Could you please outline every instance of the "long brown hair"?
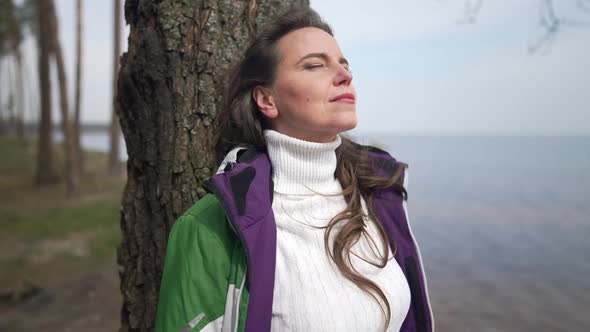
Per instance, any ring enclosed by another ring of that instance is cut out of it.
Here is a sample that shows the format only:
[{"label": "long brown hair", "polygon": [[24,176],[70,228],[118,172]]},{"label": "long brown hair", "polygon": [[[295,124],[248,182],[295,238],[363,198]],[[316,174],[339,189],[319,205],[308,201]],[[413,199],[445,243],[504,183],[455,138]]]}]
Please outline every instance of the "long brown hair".
[{"label": "long brown hair", "polygon": [[[312,8],[300,7],[289,11],[264,28],[247,49],[244,56],[230,72],[224,98],[224,108],[217,118],[219,131],[216,145],[219,161],[232,148],[238,145],[254,145],[262,149],[266,146],[263,130],[269,127],[266,117],[260,112],[251,92],[256,85],[269,86],[273,84],[279,57],[276,45],[279,39],[291,31],[306,27],[317,27],[333,36],[332,30]],[[377,226],[382,244],[384,255],[377,255],[380,261],[376,263],[360,258],[375,266],[384,268],[389,260],[388,238],[375,213],[373,204],[375,191],[392,187],[405,195],[404,187],[398,182],[403,168],[398,166],[396,173],[388,177],[378,177],[368,159],[368,149],[362,147],[346,137],[342,137],[342,144],[336,149],[337,163],[335,174],[344,189],[342,193],[347,204],[346,209],[334,217],[325,228],[324,243],[326,251],[343,275],[372,297],[380,306],[386,318],[386,329],[391,319],[391,307],[385,295],[378,285],[358,272],[352,265],[350,249],[360,238],[363,234],[372,240],[365,228],[364,214],[361,203],[361,198],[366,200],[369,219]],[[343,223],[337,232],[331,251],[329,241],[330,235],[338,223]]]}]

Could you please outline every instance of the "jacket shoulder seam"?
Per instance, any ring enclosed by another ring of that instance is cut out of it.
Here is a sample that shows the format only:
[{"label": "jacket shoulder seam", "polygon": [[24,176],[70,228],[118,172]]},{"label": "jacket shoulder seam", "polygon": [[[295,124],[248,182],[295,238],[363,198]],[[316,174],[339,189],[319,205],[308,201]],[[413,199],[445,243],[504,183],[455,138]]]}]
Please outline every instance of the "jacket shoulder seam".
[{"label": "jacket shoulder seam", "polygon": [[200,220],[202,214],[207,212],[211,209],[216,208],[223,210],[220,203],[218,199],[214,198],[210,199],[206,202],[203,201],[203,197],[184,213],[181,217],[192,217]]},{"label": "jacket shoulder seam", "polygon": [[[210,234],[219,237],[220,241],[224,241],[222,233],[225,233],[218,228],[208,224],[211,222],[211,218],[204,218],[204,216],[208,214],[210,210],[217,208],[220,209],[223,215],[223,219],[219,219],[220,222],[226,222],[226,216],[225,212],[222,208],[219,201],[215,198],[213,201],[209,202],[203,207],[199,207],[197,211],[190,211],[194,209],[194,205],[178,219],[175,224],[193,224],[196,228],[200,230],[204,230]],[[199,204],[198,201],[195,205]]]}]

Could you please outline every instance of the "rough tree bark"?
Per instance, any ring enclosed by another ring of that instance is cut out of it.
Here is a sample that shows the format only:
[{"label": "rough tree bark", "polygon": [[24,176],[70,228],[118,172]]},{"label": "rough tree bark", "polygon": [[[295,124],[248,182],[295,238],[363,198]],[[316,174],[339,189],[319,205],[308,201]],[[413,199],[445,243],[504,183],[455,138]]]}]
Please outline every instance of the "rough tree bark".
[{"label": "rough tree bark", "polygon": [[117,83],[119,67],[120,63],[119,59],[121,54],[121,23],[122,19],[121,14],[121,0],[113,0],[114,10],[114,34],[113,39],[114,43],[113,66],[113,98],[111,118],[111,124],[109,132],[110,134],[110,146],[108,168],[108,172],[111,174],[117,174],[121,171],[119,159],[119,153],[120,135],[121,131],[119,121],[116,110],[118,106],[117,99]]},{"label": "rough tree bark", "polygon": [[54,167],[52,148],[52,112],[50,72],[50,51],[51,47],[49,33],[48,0],[40,0],[38,4],[38,8],[37,12],[38,18],[39,33],[38,37],[39,59],[38,63],[39,73],[39,83],[41,104],[40,110],[41,114],[40,117],[38,141],[38,150],[35,182],[38,186],[42,186],[54,183],[58,180],[56,174]]},{"label": "rough tree bark", "polygon": [[212,123],[221,105],[221,93],[224,86],[224,76],[228,66],[238,58],[261,25],[295,5],[309,5],[307,0],[280,1],[276,0],[219,1],[127,0],[125,4],[125,20],[131,26],[128,52],[123,56],[118,85],[119,115],[129,157],[127,164],[128,180],[121,205],[121,229],[124,237],[118,251],[123,302],[121,331],[149,331],[153,329],[159,288],[168,234],[174,222],[184,211],[206,193],[200,185],[215,169],[212,143],[214,129]]}]

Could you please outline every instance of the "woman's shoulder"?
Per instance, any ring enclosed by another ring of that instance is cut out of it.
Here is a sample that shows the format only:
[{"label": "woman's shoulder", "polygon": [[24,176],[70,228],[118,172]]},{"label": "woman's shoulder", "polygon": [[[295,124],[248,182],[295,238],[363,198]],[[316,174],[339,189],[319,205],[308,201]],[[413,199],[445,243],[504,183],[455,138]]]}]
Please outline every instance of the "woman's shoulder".
[{"label": "woman's shoulder", "polygon": [[191,242],[196,239],[202,239],[211,244],[220,245],[224,247],[232,247],[236,239],[236,237],[226,218],[225,212],[216,196],[212,194],[207,194],[196,202],[179,217],[174,224],[170,233],[170,238],[180,239],[179,237]]},{"label": "woman's shoulder", "polygon": [[215,195],[209,193],[203,197],[193,204],[190,208],[185,211],[181,217],[187,218],[199,222],[199,221],[207,223],[208,220],[212,219],[225,218],[225,213],[219,201]]}]

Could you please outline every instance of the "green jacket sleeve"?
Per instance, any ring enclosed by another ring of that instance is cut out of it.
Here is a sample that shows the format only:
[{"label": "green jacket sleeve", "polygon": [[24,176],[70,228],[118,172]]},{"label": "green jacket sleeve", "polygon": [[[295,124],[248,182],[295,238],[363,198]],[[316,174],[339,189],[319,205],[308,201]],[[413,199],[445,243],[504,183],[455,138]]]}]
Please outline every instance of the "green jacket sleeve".
[{"label": "green jacket sleeve", "polygon": [[218,205],[217,201],[206,196],[175,222],[169,236],[166,255],[160,288],[155,332],[199,331],[205,327],[220,330],[223,319],[231,264],[232,250],[233,246],[223,211]]}]

